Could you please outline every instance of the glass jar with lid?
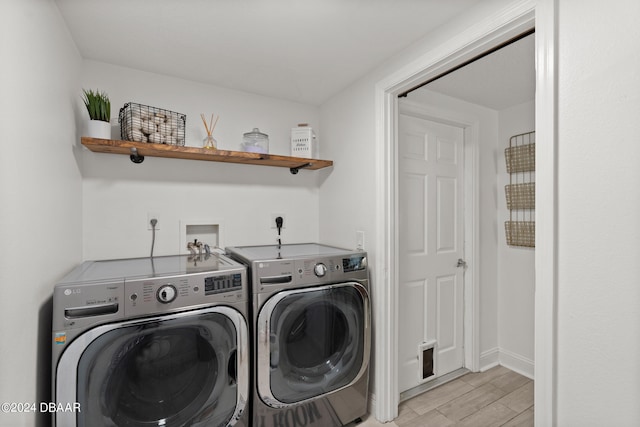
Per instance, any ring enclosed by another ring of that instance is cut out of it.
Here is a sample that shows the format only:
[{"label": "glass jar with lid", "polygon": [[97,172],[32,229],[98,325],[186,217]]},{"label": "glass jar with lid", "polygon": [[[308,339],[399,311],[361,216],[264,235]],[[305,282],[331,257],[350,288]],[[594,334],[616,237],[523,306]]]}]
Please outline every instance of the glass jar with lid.
[{"label": "glass jar with lid", "polygon": [[258,128],[254,128],[251,132],[244,133],[243,138],[243,142],[242,147],[243,151],[247,152],[251,152],[267,154],[269,151],[269,142],[268,135],[260,132]]}]

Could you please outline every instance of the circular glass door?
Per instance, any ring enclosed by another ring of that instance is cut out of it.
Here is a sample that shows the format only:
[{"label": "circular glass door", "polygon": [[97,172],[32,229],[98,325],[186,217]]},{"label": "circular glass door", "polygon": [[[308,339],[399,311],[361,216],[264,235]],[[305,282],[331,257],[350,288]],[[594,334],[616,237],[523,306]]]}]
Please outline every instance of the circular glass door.
[{"label": "circular glass door", "polygon": [[281,292],[270,299],[260,312],[258,324],[267,328],[258,335],[265,338],[264,346],[258,343],[258,388],[264,401],[273,406],[292,404],[340,389],[355,381],[368,362],[368,297],[364,288],[355,284],[337,285]]},{"label": "circular glass door", "polygon": [[240,314],[229,308],[215,308],[196,312],[103,326],[88,332],[94,338],[82,349],[72,349],[70,357],[77,353],[77,401],[82,409],[77,415],[77,426],[125,426],[129,427],[201,425],[222,426],[230,425],[238,412],[237,351],[245,352],[244,345],[238,346],[239,336],[246,337],[246,331],[238,331],[238,324],[225,314],[216,311],[230,311],[242,318]]}]

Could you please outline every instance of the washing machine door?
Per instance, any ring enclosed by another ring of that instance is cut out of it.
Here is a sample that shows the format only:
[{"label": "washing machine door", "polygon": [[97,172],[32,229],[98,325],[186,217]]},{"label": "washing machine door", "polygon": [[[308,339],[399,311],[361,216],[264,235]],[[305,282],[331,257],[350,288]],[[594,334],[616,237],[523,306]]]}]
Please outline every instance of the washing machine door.
[{"label": "washing machine door", "polygon": [[280,292],[266,301],[258,316],[257,370],[259,395],[264,402],[273,407],[284,407],[339,390],[356,382],[367,371],[370,349],[370,303],[367,289],[359,283],[351,282],[345,284],[321,286]]},{"label": "washing machine door", "polygon": [[245,409],[248,392],[248,358],[246,321],[240,313],[229,307],[212,307],[205,309],[100,326],[85,333],[74,340],[62,355],[56,371],[56,402],[76,402],[80,404],[80,412],[56,414],[56,426],[123,426],[132,427],[161,426],[221,426],[234,425]]}]

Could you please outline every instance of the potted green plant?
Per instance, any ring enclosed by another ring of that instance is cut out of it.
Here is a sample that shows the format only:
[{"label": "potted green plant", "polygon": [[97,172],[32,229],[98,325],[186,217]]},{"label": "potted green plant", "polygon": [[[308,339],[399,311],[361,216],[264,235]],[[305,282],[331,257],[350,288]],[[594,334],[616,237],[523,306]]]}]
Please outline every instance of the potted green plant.
[{"label": "potted green plant", "polygon": [[90,119],[87,125],[87,132],[88,136],[97,138],[110,139],[111,135],[110,121],[111,105],[108,95],[104,92],[83,89],[83,94],[82,98],[88,112]]}]

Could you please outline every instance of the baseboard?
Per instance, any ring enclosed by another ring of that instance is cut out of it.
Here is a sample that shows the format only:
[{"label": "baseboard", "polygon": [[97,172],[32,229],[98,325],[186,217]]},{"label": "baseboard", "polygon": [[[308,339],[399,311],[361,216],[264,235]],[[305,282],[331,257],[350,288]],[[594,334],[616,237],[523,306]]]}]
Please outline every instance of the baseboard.
[{"label": "baseboard", "polygon": [[480,360],[480,372],[483,372],[496,366],[500,365],[500,349],[497,347],[481,353]]},{"label": "baseboard", "polygon": [[500,365],[529,378],[534,380],[535,363],[531,360],[520,355],[501,349],[499,355]]},{"label": "baseboard", "polygon": [[520,374],[532,379],[534,378],[535,366],[534,361],[510,351],[502,349],[496,347],[481,354],[480,363],[480,372],[483,372],[496,366],[500,365]]}]

